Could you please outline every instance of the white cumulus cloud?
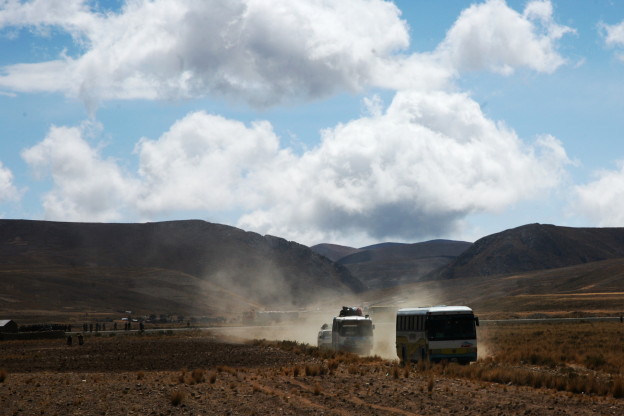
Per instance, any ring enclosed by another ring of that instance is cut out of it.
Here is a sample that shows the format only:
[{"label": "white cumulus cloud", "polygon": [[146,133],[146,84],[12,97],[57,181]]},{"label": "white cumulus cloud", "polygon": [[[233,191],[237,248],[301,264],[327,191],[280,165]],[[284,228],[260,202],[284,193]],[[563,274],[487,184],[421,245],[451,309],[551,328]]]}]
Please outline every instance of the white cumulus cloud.
[{"label": "white cumulus cloud", "polygon": [[604,36],[606,45],[611,46],[624,46],[624,22],[620,22],[619,24],[612,25],[602,24],[601,26],[604,31]]},{"label": "white cumulus cloud", "polygon": [[[614,25],[610,25],[602,23],[598,26],[601,30],[604,38],[605,45],[610,47],[619,48],[624,47],[624,21]],[[624,53],[620,51],[617,53],[617,57],[624,62]]]},{"label": "white cumulus cloud", "polygon": [[356,91],[370,84],[378,63],[409,45],[408,29],[395,5],[381,0],[303,1],[277,0],[198,1],[194,0],[137,0],[127,2],[119,13],[98,13],[87,9],[83,2],[52,2],[59,13],[46,18],[50,5],[45,0],[22,3],[9,2],[0,13],[0,21],[5,27],[30,25],[60,27],[85,43],[85,53],[77,57],[61,56],[57,61],[10,65],[3,68],[0,85],[18,91],[59,91],[83,99],[89,106],[95,106],[99,100],[118,98],[165,99],[217,95],[243,100],[256,106],[264,106],[295,98],[317,98],[342,90]]},{"label": "white cumulus cloud", "polygon": [[604,170],[596,172],[596,179],[589,183],[577,186],[575,190],[575,200],[572,206],[574,212],[583,216],[599,226],[603,227],[616,226],[621,226],[624,222],[624,213],[622,209],[624,205],[624,161],[619,163],[619,169],[615,170]]},{"label": "white cumulus cloud", "polygon": [[[565,175],[564,167],[569,161],[560,142],[551,136],[541,138],[533,145],[526,145],[509,129],[486,118],[476,103],[464,94],[399,93],[383,115],[364,118],[326,130],[321,145],[288,164],[281,164],[277,170],[258,172],[253,188],[264,195],[264,207],[242,216],[239,226],[273,234],[325,241],[329,238],[348,238],[349,234],[366,235],[370,240],[397,239],[412,240],[429,236],[445,235],[453,230],[465,216],[471,213],[499,211],[516,202],[533,198],[557,186]],[[280,186],[275,186],[273,180],[280,180]]]},{"label": "white cumulus cloud", "polygon": [[135,148],[140,158],[140,168],[139,175],[141,183],[140,197],[137,203],[139,211],[147,216],[165,212],[172,212],[182,210],[198,210],[217,211],[235,208],[245,204],[250,195],[247,189],[248,175],[273,163],[280,156],[279,141],[268,122],[264,121],[254,123],[249,127],[240,122],[201,112],[196,112],[188,115],[174,124],[170,129],[157,140],[142,139]]},{"label": "white cumulus cloud", "polygon": [[544,136],[531,145],[525,143],[510,129],[485,117],[478,105],[465,94],[409,92],[398,94],[387,109],[380,109],[378,101],[370,115],[323,131],[320,145],[298,156],[282,146],[269,123],[261,120],[248,125],[204,112],[190,113],[157,139],[142,138],[135,146],[140,168],[133,174],[123,172],[113,160],[106,159],[84,138],[85,128],[54,127],[42,142],[24,152],[23,156],[35,171],[53,177],[54,188],[45,198],[46,218],[69,220],[113,220],[121,216],[123,209],[153,221],[172,214],[205,212],[206,216],[226,210],[240,211],[238,226],[311,244],[323,241],[350,241],[411,240],[450,234],[469,213],[500,211],[514,203],[543,195],[561,183],[568,159],[560,142],[551,136]]},{"label": "white cumulus cloud", "polygon": [[7,27],[34,27],[43,35],[47,35],[50,27],[58,26],[78,36],[91,31],[97,24],[97,15],[89,8],[88,3],[83,0],[33,0],[29,1],[11,0],[1,0],[0,5],[0,29]]},{"label": "white cumulus cloud", "polygon": [[15,185],[14,182],[14,177],[12,171],[8,168],[4,166],[2,162],[0,162],[0,203],[8,201],[15,201],[19,199],[21,193]]},{"label": "white cumulus cloud", "polygon": [[528,3],[522,15],[512,9],[502,0],[489,0],[484,3],[474,5],[463,11],[435,53],[446,57],[458,70],[489,70],[505,74],[512,74],[516,68],[525,67],[537,71],[550,73],[566,62],[556,49],[556,42],[566,33],[575,32],[571,28],[556,24],[553,19],[551,1],[534,0]]},{"label": "white cumulus cloud", "polygon": [[101,158],[97,147],[93,148],[85,137],[90,135],[90,130],[98,127],[88,122],[79,127],[52,127],[43,141],[23,151],[22,156],[38,177],[51,177],[54,183],[53,189],[43,196],[43,204],[46,219],[53,220],[92,221],[112,221],[119,220],[123,211],[129,201],[135,201],[134,181],[125,176],[115,161]]},{"label": "white cumulus cloud", "polygon": [[43,33],[52,27],[70,33],[81,50],[76,56],[62,55],[53,61],[11,64],[0,69],[0,87],[17,92],[58,92],[80,99],[93,111],[103,99],[173,99],[211,96],[242,101],[259,108],[295,100],[317,99],[342,91],[360,91],[370,86],[394,89],[432,90],[446,88],[459,71],[480,69],[508,74],[521,66],[543,72],[552,72],[566,61],[556,50],[556,41],[573,29],[554,23],[551,2],[538,0],[530,1],[521,15],[501,0],[490,0],[467,8],[448,32],[442,44],[432,53],[406,54],[409,43],[409,28],[394,3],[380,0],[272,0],[234,0],[225,2],[214,0],[128,0],[118,12],[104,12],[90,2],[37,0],[22,2],[6,0],[0,9],[0,27],[34,27]]}]

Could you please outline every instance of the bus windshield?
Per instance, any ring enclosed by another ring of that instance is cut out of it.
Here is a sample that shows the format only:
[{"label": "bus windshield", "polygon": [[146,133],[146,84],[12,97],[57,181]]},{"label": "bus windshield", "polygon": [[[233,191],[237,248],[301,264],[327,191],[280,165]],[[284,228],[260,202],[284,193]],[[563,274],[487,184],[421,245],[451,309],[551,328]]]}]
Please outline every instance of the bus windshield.
[{"label": "bus windshield", "polygon": [[349,336],[347,337],[356,336],[372,336],[372,326],[371,322],[367,321],[363,321],[358,323],[350,324],[345,324],[341,326],[339,332],[341,336]]},{"label": "bus windshield", "polygon": [[461,314],[463,315],[430,315],[428,318],[428,338],[431,340],[445,340],[468,339],[476,339],[476,333],[475,320],[473,315]]}]

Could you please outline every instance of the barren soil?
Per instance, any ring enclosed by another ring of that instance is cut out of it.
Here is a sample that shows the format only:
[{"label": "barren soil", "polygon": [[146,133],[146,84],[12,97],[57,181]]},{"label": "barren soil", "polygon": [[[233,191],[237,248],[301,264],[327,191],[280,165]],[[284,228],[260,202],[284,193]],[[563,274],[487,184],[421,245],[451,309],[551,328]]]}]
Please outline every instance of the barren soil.
[{"label": "barren soil", "polygon": [[65,340],[9,341],[0,342],[0,415],[209,415],[216,414],[245,415],[299,415],[316,414],[339,415],[624,415],[624,400],[489,383],[439,376],[432,378],[419,373],[416,369],[395,371],[395,363],[387,360],[346,358],[341,361],[324,358],[313,348],[295,348],[289,351],[267,343],[241,343],[218,340],[206,332],[197,331],[182,335],[128,335],[87,337],[84,345],[66,345]]}]

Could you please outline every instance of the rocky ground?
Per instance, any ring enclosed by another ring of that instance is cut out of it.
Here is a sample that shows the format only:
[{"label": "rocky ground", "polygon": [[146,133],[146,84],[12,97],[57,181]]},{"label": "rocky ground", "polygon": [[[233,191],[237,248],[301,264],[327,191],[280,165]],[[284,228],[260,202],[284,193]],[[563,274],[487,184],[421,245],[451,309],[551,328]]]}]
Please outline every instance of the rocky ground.
[{"label": "rocky ground", "polygon": [[0,413],[4,415],[211,415],[304,415],[309,414],[352,415],[624,415],[624,400],[454,378],[397,367],[395,362],[381,359],[360,359],[348,355],[332,356],[298,344],[246,343],[219,340],[205,332],[191,332],[183,335],[127,335],[87,337],[84,345],[67,346],[65,340],[5,341],[0,344]]}]

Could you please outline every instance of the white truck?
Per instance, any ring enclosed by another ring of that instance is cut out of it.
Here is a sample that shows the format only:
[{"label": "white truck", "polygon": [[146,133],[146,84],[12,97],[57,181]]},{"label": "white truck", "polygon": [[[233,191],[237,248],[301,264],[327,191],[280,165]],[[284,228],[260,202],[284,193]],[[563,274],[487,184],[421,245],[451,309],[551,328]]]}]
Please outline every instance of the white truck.
[{"label": "white truck", "polygon": [[332,349],[332,330],[327,323],[323,325],[318,333],[317,340],[317,346],[320,348],[325,348]]}]

